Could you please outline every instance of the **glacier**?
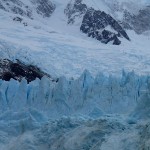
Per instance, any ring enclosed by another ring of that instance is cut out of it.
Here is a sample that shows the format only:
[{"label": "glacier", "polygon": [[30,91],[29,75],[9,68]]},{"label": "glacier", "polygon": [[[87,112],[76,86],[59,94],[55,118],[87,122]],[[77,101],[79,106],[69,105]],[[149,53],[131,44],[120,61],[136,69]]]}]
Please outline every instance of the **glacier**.
[{"label": "glacier", "polygon": [[132,72],[127,73],[123,69],[121,77],[107,76],[101,73],[94,78],[86,69],[78,79],[67,79],[64,77],[59,78],[58,82],[55,82],[49,79],[45,76],[41,79],[37,79],[29,83],[24,79],[20,82],[13,79],[6,81],[0,80],[0,150],[27,150],[25,149],[34,150],[111,150],[127,150],[125,149],[131,150],[135,149],[139,150],[143,149],[148,150],[150,143],[150,122],[149,118],[150,110],[150,98],[149,94],[150,88],[150,76],[139,76]]},{"label": "glacier", "polygon": [[125,114],[127,115],[131,113],[141,101],[142,97],[147,95],[145,94],[149,92],[150,76],[139,76],[132,72],[127,73],[124,71],[122,71],[122,77],[106,76],[100,73],[94,78],[89,71],[85,70],[83,74],[77,79],[67,79],[64,77],[59,78],[58,82],[53,81],[44,76],[41,80],[37,79],[28,84],[26,80],[24,79],[20,82],[11,79],[10,82],[0,80],[0,109],[1,113],[9,110],[18,111],[27,108],[33,108],[38,110],[44,112],[49,115],[48,117],[54,118],[58,118],[64,116],[74,116],[79,115],[95,117],[99,117],[105,114]]}]

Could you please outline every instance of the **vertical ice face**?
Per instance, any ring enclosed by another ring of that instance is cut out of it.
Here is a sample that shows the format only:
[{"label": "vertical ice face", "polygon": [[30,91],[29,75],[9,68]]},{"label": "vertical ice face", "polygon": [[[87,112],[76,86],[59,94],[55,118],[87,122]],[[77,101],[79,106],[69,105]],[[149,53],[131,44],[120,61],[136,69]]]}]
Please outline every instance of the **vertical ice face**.
[{"label": "vertical ice face", "polygon": [[132,112],[130,116],[134,118],[135,119],[149,119],[150,115],[150,79],[148,76],[147,81],[147,87],[146,89],[142,89],[143,91],[143,93],[138,101],[138,103],[136,107],[133,112]]},{"label": "vertical ice face", "polygon": [[0,80],[0,112],[6,111],[8,107],[7,93],[8,85],[8,83],[4,81]]},{"label": "vertical ice face", "polygon": [[123,72],[122,77],[120,78],[116,78],[112,76],[107,77],[102,74],[98,74],[94,79],[87,70],[81,76],[81,77],[75,80],[68,80],[64,77],[61,77],[58,82],[58,83],[50,81],[47,77],[43,77],[42,80],[37,79],[29,84],[26,83],[28,82],[24,79],[20,82],[12,80],[8,82],[0,80],[0,110],[3,111],[10,109],[17,111],[22,109],[31,107],[45,112],[54,117],[65,115],[81,114],[86,115],[99,115],[103,113],[128,113],[133,110],[143,95],[143,91],[149,90],[148,87],[149,83],[148,77],[140,77],[134,74],[134,72],[128,73]]},{"label": "vertical ice face", "polygon": [[27,98],[27,82],[24,78],[20,83],[17,91],[15,95],[15,97],[13,101],[11,106],[12,108],[12,109],[16,110],[21,109],[26,106]]}]

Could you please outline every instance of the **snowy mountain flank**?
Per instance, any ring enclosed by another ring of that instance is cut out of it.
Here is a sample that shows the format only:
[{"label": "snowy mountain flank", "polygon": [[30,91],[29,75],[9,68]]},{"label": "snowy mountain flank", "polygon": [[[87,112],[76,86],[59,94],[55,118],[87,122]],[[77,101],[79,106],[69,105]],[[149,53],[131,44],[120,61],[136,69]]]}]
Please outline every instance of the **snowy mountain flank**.
[{"label": "snowy mountain flank", "polygon": [[[105,11],[96,10],[93,8],[88,8],[84,3],[83,5],[82,0],[76,0],[73,4],[71,3],[68,4],[66,9],[65,12],[68,17],[68,23],[73,23],[75,18],[75,17],[79,16],[79,17],[83,16],[82,24],[81,25],[80,30],[84,33],[88,34],[89,37],[91,37],[95,38],[100,41],[107,44],[108,42],[113,41],[113,44],[116,45],[120,45],[121,43],[121,41],[117,38],[122,36],[128,40],[130,40],[127,34],[126,33],[118,23],[118,22],[109,15],[104,12]],[[112,31],[113,30],[115,31]]]},{"label": "snowy mountain flank", "polygon": [[0,150],[150,150],[150,49],[150,3],[146,0],[110,0],[17,0],[0,0]]},{"label": "snowy mountain flank", "polygon": [[3,11],[10,12],[16,14],[20,14],[18,15],[29,17],[31,19],[32,19],[35,17],[32,15],[36,13],[44,17],[50,17],[52,13],[53,13],[55,9],[55,5],[54,4],[47,0],[44,1],[40,0],[32,0],[24,2],[20,0],[1,0],[0,3],[0,9],[5,10]]}]

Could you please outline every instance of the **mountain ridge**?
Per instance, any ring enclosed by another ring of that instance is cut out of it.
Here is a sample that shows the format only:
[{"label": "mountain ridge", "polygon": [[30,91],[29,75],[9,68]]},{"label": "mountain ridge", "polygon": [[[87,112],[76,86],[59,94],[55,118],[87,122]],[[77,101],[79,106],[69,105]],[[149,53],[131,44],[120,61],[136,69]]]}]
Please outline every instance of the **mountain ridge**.
[{"label": "mountain ridge", "polygon": [[[144,15],[147,11],[147,16],[149,12],[150,13],[149,7],[144,6],[140,7],[137,9],[138,13],[133,14],[127,9],[124,6],[132,4],[132,7],[134,3],[132,1],[128,3],[123,2],[121,3],[116,4],[117,1],[113,0],[115,1],[110,3],[104,0],[100,0],[100,4],[103,3],[104,7],[108,7],[109,11],[106,10],[106,12],[98,6],[99,10],[109,15],[111,13],[111,17],[108,19],[99,15],[102,21],[105,18],[106,22],[105,20],[104,26],[109,26],[105,23],[107,22],[111,22],[110,20],[114,20],[113,22],[118,22],[115,24],[118,24],[116,28],[114,28],[113,23],[109,23],[110,27],[113,29],[104,29],[103,33],[102,31],[98,33],[97,33],[100,27],[96,27],[94,26],[95,22],[92,23],[94,24],[90,27],[89,31],[88,36],[91,35],[91,31],[94,27],[94,33],[92,30],[92,36],[101,41],[104,43],[109,43],[107,42],[115,40],[114,41],[113,43],[117,45],[121,44],[122,38],[120,38],[120,35],[122,35],[128,40],[129,40],[128,33],[124,33],[128,30],[134,30],[136,33],[141,34],[146,31],[149,31],[149,26],[150,22],[148,19],[144,18]],[[83,17],[87,16],[87,11],[90,6],[88,5],[88,1],[77,0],[71,1],[71,4],[69,1],[65,1],[63,6],[61,2],[59,5],[57,1],[52,1],[52,2],[48,0],[41,4],[41,0],[28,0],[28,2],[23,3],[23,1],[19,0],[8,0],[6,1],[1,1],[0,5],[2,10],[9,12],[9,11],[17,15],[28,17],[28,18],[37,20],[39,17],[44,18],[45,18],[45,22],[55,13],[55,9],[60,9],[56,7],[61,5],[65,8],[63,8],[63,13],[67,14],[68,20],[66,23],[75,23],[75,18],[79,18],[78,25],[79,23],[82,27],[78,27],[81,32],[85,33],[85,29],[83,30],[83,24],[85,24],[85,18],[83,21]],[[118,19],[115,14],[120,14],[118,13],[122,14],[122,18]],[[29,23],[28,22],[24,22],[24,23],[26,27]],[[117,34],[111,30],[115,30],[119,33]],[[95,3],[93,4],[99,3],[94,1],[89,4]],[[99,11],[96,9],[94,7],[96,13],[97,12]],[[121,29],[121,33],[117,31]],[[120,8],[119,7],[121,8],[117,10],[116,8]],[[79,6],[79,4],[82,5],[82,6]],[[111,12],[114,10],[114,13]],[[84,8],[82,8],[83,5]]]}]

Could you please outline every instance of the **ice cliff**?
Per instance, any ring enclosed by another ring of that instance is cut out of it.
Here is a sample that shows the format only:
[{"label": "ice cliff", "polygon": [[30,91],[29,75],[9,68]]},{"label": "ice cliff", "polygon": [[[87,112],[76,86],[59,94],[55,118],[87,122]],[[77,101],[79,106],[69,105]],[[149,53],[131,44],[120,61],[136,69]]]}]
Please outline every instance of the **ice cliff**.
[{"label": "ice cliff", "polygon": [[24,79],[20,82],[11,79],[10,82],[0,80],[0,111],[3,112],[8,110],[12,110],[16,111],[21,110],[25,108],[34,108],[41,111],[45,112],[52,117],[60,117],[64,115],[68,116],[75,115],[82,115],[94,117],[98,117],[103,114],[115,114],[119,113],[124,114],[128,114],[140,103],[144,94],[149,92],[149,84],[150,80],[148,76],[138,76],[133,73],[135,72],[125,73],[123,70],[122,77],[116,77],[110,76],[108,77],[100,73],[94,79],[88,71],[84,71],[84,73],[77,79],[67,79],[64,77],[59,78],[59,82],[54,82],[45,77],[44,76],[41,80],[37,79],[28,84],[26,80]]}]

